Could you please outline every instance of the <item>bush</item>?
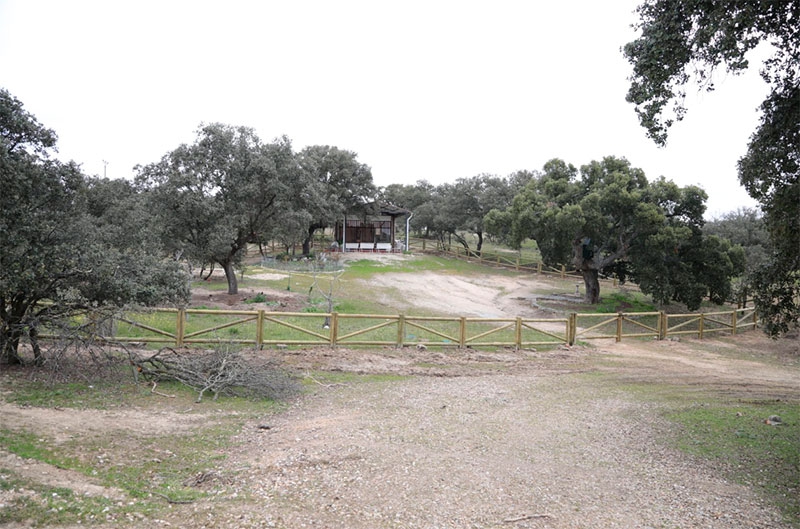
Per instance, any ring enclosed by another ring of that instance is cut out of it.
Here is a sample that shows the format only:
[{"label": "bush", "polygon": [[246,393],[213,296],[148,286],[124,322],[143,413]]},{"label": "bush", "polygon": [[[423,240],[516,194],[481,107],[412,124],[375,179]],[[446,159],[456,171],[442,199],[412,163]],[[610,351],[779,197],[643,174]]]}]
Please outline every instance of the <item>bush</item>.
[{"label": "bush", "polygon": [[265,294],[260,292],[253,297],[246,300],[245,299],[245,303],[251,304],[258,303],[263,303],[267,302],[267,298]]}]

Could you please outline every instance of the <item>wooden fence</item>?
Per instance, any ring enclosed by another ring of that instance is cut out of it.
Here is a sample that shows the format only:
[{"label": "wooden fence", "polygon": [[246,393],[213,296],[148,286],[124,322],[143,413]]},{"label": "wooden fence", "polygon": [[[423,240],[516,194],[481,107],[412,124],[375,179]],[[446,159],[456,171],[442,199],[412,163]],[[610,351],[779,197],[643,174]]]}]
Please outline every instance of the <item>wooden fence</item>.
[{"label": "wooden fence", "polygon": [[[579,272],[570,269],[565,265],[551,267],[531,258],[523,258],[519,256],[511,257],[507,254],[485,251],[478,252],[455,245],[449,248],[443,248],[438,242],[425,239],[411,239],[410,249],[422,253],[436,253],[447,257],[483,265],[488,265],[512,269],[516,271],[556,276],[563,280],[570,279],[584,280]],[[607,281],[616,287],[619,281],[615,278],[606,280],[601,279],[601,282]]]},{"label": "wooden fence", "polygon": [[486,318],[364,314],[310,313],[197,309],[158,309],[151,312],[125,314],[115,320],[114,331],[98,337],[108,342],[154,344],[162,344],[180,347],[204,344],[231,343],[257,347],[272,346],[374,346],[401,347],[418,345],[462,348],[501,347],[523,348],[569,344],[587,340],[641,338],[663,339],[687,335],[701,339],[713,333],[735,334],[757,327],[757,317],[753,309],[740,309],[723,312],[688,314],[668,314],[660,312],[604,314],[570,314],[565,318]]},{"label": "wooden fence", "polygon": [[507,254],[484,251],[479,253],[474,250],[455,245],[449,248],[442,247],[438,241],[425,239],[410,239],[409,250],[417,252],[442,254],[452,258],[474,262],[479,264],[499,266],[516,270],[537,273],[553,273],[559,275],[564,279],[569,276],[580,277],[576,272],[567,270],[567,266],[553,267],[548,267],[540,261],[529,258],[525,259],[519,256],[511,257]]}]

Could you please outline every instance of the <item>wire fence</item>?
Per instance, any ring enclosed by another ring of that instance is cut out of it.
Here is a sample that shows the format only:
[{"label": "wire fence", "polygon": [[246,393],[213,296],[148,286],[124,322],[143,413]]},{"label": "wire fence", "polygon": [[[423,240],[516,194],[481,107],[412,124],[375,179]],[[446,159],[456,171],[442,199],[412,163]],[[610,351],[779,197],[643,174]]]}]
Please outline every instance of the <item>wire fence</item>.
[{"label": "wire fence", "polygon": [[273,257],[261,257],[260,267],[275,270],[281,272],[290,272],[311,274],[316,273],[326,273],[342,271],[344,269],[344,265],[340,260],[325,253],[320,253],[318,257],[295,259],[284,259]]}]

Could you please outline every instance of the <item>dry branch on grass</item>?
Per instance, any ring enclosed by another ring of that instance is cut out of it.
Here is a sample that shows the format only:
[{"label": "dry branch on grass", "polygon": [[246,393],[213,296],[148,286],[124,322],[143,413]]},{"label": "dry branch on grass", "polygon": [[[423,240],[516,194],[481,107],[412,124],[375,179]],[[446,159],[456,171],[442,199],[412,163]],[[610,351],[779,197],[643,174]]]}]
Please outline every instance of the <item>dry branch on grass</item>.
[{"label": "dry branch on grass", "polygon": [[180,382],[198,392],[197,402],[201,401],[205,393],[210,391],[215,401],[220,394],[235,396],[278,398],[296,391],[296,384],[292,378],[281,370],[273,362],[259,363],[246,357],[242,352],[229,347],[222,346],[211,350],[177,350],[166,347],[148,356],[132,353],[130,358],[138,373],[152,382],[171,380]]}]

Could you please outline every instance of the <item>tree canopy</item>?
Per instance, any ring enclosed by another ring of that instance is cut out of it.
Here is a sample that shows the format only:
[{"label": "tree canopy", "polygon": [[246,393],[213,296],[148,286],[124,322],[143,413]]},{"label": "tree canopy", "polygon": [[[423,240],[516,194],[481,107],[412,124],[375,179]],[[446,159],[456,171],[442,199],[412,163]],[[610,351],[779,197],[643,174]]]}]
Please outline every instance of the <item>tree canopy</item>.
[{"label": "tree canopy", "polygon": [[21,362],[18,350],[20,339],[26,335],[30,337],[37,360],[41,359],[36,338],[40,329],[70,324],[72,315],[105,307],[120,307],[130,303],[149,305],[168,301],[179,302],[188,297],[188,278],[176,262],[163,258],[147,244],[148,229],[136,224],[144,213],[136,210],[135,203],[127,200],[125,184],[114,187],[106,181],[87,179],[75,163],[64,163],[50,157],[56,145],[56,134],[42,125],[6,90],[0,88],[0,190],[0,271],[0,360],[11,363]]},{"label": "tree canopy", "polygon": [[703,232],[708,235],[714,235],[721,239],[728,239],[732,244],[741,246],[745,253],[745,262],[744,273],[735,283],[735,294],[740,302],[745,302],[751,297],[753,289],[751,284],[756,273],[763,267],[770,263],[773,252],[761,211],[753,208],[739,208],[738,210],[727,213],[706,223],[703,228]]},{"label": "tree canopy", "polygon": [[765,2],[715,2],[707,0],[647,0],[636,9],[640,20],[636,27],[641,33],[637,39],[625,45],[623,52],[634,68],[626,100],[635,104],[640,121],[650,137],[658,144],[666,144],[669,128],[685,116],[686,85],[693,81],[707,90],[714,90],[714,73],[722,66],[735,75],[750,67],[747,54],[763,42],[772,45],[772,56],[763,63],[761,75],[772,87],[771,99],[786,99],[798,80],[797,60],[800,55],[800,36],[797,31],[800,20],[800,3],[793,0],[777,0]]},{"label": "tree canopy", "polygon": [[669,127],[685,115],[685,87],[693,81],[710,91],[714,89],[714,72],[722,66],[734,74],[749,68],[748,53],[761,44],[767,45],[772,54],[761,64],[761,75],[770,88],[769,95],[760,107],[761,121],[738,165],[739,179],[750,195],[761,203],[767,228],[774,253],[766,264],[750,273],[753,284],[757,284],[756,301],[770,334],[781,334],[800,322],[800,245],[796,241],[800,225],[800,87],[800,3],[795,0],[778,0],[766,2],[732,2],[647,0],[638,7],[640,37],[624,46],[624,54],[634,67],[627,99],[634,104],[642,126],[657,144],[666,144]]},{"label": "tree canopy", "polygon": [[326,145],[315,145],[304,148],[296,156],[305,181],[305,191],[298,196],[297,208],[306,211],[311,220],[306,223],[306,236],[303,242],[303,253],[308,254],[310,250],[310,243],[316,231],[331,226],[346,213],[361,208],[375,197],[377,190],[374,186],[370,167],[358,161],[356,153]]},{"label": "tree canopy", "polygon": [[600,294],[599,277],[614,275],[623,280],[630,278],[638,282],[643,292],[650,294],[661,304],[673,300],[682,302],[695,310],[706,296],[719,304],[730,294],[730,279],[744,265],[741,249],[717,238],[705,238],[701,231],[706,195],[701,189],[691,186],[682,188],[662,178],[650,183],[641,169],[633,168],[626,159],[607,157],[600,161],[593,161],[577,170],[574,166],[558,159],[546,162],[542,174],[531,180],[506,211],[495,211],[486,217],[490,232],[502,234],[517,248],[526,237],[537,241],[544,263],[550,266],[571,265],[582,274],[585,286],[585,302],[598,303]]},{"label": "tree canopy", "polygon": [[230,295],[239,292],[234,267],[242,263],[248,242],[257,242],[260,236],[280,221],[276,215],[300,194],[300,174],[288,138],[281,138],[264,145],[252,129],[215,123],[200,127],[194,144],[180,146],[166,155],[158,162],[138,168],[137,182],[148,198],[159,216],[165,243],[196,262],[218,264],[224,269]]},{"label": "tree canopy", "polygon": [[523,187],[531,177],[531,173],[523,170],[506,177],[484,174],[466,178],[459,178],[453,184],[448,183],[435,186],[424,180],[418,181],[416,185],[406,185],[396,184],[386,187],[383,191],[383,198],[389,202],[408,209],[414,213],[411,223],[417,231],[427,236],[436,236],[444,247],[449,246],[449,242],[454,239],[468,251],[472,251],[467,235],[474,235],[476,240],[474,252],[481,253],[486,231],[484,223],[486,215],[491,211],[508,207],[515,194]]}]

